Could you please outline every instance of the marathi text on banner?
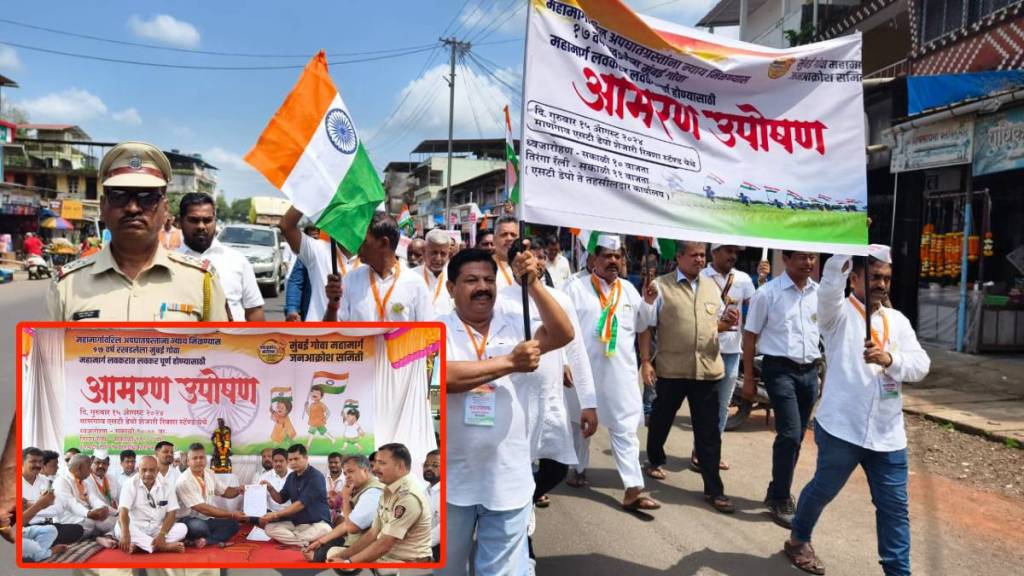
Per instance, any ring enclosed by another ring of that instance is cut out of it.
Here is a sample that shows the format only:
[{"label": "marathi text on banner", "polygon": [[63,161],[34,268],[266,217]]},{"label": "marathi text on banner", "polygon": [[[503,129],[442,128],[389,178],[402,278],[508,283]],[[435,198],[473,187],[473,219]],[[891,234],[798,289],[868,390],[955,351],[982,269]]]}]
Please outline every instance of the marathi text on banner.
[{"label": "marathi text on banner", "polygon": [[76,329],[65,332],[65,450],[74,447],[87,451],[103,448],[115,453],[127,449],[149,454],[159,440],[168,440],[181,447],[197,441],[208,445],[220,418],[231,431],[233,453],[254,454],[267,447],[287,447],[294,443],[306,443],[311,454],[324,455],[334,452],[367,454],[374,449],[374,338],[349,338],[340,335],[300,336],[276,333],[242,335],[215,333],[191,336],[150,331],[107,329]]},{"label": "marathi text on banner", "polygon": [[600,21],[587,11],[593,0],[534,2],[529,15],[523,115],[521,216],[529,222],[640,235],[852,253],[862,253],[867,243],[865,150],[859,34],[784,51],[738,42],[634,14],[623,5],[602,4],[592,11],[606,20]]}]

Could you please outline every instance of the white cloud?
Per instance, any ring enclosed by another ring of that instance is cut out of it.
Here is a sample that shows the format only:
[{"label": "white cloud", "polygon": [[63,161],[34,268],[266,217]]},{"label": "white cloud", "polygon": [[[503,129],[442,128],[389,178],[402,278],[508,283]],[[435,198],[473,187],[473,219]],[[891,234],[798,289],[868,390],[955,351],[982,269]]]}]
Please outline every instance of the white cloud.
[{"label": "white cloud", "polygon": [[140,126],[142,123],[142,119],[137,109],[133,107],[120,111],[111,113],[111,118],[116,122],[129,126]]},{"label": "white cloud", "polygon": [[[396,141],[405,143],[409,139],[442,138],[447,136],[449,107],[448,90],[445,78],[449,70],[448,65],[440,65],[427,71],[420,77],[408,83],[396,97],[396,102],[404,98],[405,102],[396,115],[385,124],[363,131],[363,139],[371,150],[387,151]],[[485,76],[474,69],[463,66],[457,69],[454,126],[455,137],[475,138],[481,135],[485,138],[501,137],[505,131],[502,108],[507,104],[511,107],[514,125],[518,125],[517,117],[518,109],[512,101],[509,90],[489,76]],[[514,71],[503,69],[498,71],[498,77],[514,87],[522,81]]]},{"label": "white cloud", "polygon": [[21,70],[21,63],[16,50],[12,47],[4,45],[0,45],[0,70],[14,72]]},{"label": "white cloud", "polygon": [[219,147],[215,147],[205,151],[202,157],[221,170],[252,170],[240,155],[231,152]]},{"label": "white cloud", "polygon": [[108,111],[107,107],[99,97],[79,88],[71,88],[62,92],[52,93],[41,97],[20,102],[19,106],[27,112],[32,122],[53,122],[77,124],[105,116]]},{"label": "white cloud", "polygon": [[132,15],[128,21],[128,26],[131,32],[137,37],[154,40],[166,44],[188,48],[194,48],[200,45],[200,32],[190,23],[176,19],[170,15],[158,14],[147,20],[138,15]]}]

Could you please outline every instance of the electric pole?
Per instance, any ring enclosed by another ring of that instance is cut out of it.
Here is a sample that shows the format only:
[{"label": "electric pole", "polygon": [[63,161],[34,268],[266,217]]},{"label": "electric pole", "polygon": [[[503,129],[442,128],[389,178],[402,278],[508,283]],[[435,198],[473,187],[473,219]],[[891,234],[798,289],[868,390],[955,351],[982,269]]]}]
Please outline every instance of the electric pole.
[{"label": "electric pole", "polygon": [[449,231],[455,229],[451,219],[450,203],[451,199],[451,187],[453,156],[453,133],[455,86],[455,69],[457,56],[470,50],[471,44],[467,42],[461,42],[452,37],[447,39],[441,38],[441,42],[450,48],[450,72],[448,80],[450,91],[449,114],[448,148],[446,178],[446,191],[445,214],[446,226]]}]

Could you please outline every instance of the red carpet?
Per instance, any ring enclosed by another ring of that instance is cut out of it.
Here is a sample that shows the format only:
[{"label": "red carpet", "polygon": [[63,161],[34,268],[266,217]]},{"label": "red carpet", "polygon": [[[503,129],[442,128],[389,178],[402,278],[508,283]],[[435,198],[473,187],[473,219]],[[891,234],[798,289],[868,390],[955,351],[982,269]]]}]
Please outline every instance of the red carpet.
[{"label": "red carpet", "polygon": [[286,547],[276,542],[252,542],[244,539],[252,527],[244,525],[232,540],[233,545],[223,549],[215,546],[199,549],[188,547],[184,553],[156,553],[150,554],[143,551],[138,551],[131,555],[126,555],[118,549],[104,549],[88,559],[86,563],[157,563],[161,565],[168,565],[190,563],[207,563],[217,566],[236,563],[257,563],[281,565],[292,564],[308,564],[297,547]]}]

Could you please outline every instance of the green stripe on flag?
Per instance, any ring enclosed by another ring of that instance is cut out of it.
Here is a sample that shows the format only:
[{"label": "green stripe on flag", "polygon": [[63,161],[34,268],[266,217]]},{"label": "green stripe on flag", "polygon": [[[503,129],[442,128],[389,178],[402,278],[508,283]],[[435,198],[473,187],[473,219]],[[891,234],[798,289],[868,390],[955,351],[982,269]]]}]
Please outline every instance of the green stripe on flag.
[{"label": "green stripe on flag", "polygon": [[356,157],[338,187],[334,196],[322,213],[316,224],[320,229],[326,232],[350,253],[357,253],[365,237],[368,226],[378,205],[386,199],[386,193],[361,142],[356,151]]},{"label": "green stripe on flag", "polygon": [[660,238],[656,241],[658,242],[659,254],[661,260],[666,261],[674,260],[676,256],[676,241],[671,239],[662,239]]},{"label": "green stripe on flag", "polygon": [[320,388],[324,394],[341,394],[345,392],[347,385],[335,386],[320,385]]}]

